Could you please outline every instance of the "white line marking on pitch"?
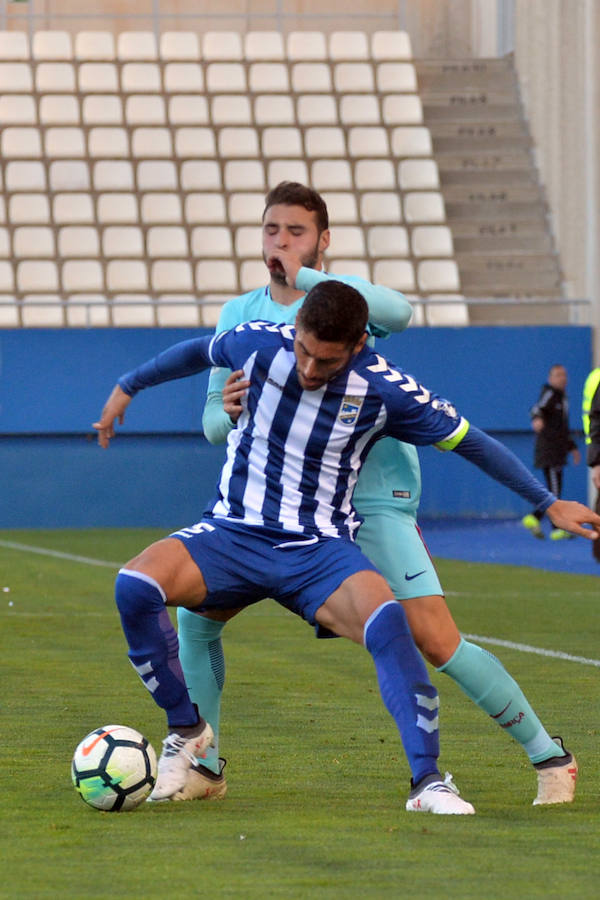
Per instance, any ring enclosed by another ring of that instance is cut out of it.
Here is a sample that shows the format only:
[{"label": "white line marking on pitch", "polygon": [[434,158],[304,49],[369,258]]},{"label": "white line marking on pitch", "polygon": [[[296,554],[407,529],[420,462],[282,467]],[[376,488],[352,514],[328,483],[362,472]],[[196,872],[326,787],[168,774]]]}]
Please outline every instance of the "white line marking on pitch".
[{"label": "white line marking on pitch", "polygon": [[55,550],[12,542],[8,541],[0,540],[0,547],[39,554],[81,563],[103,567],[116,568],[120,567],[123,563],[110,562],[67,553]]},{"label": "white line marking on pitch", "polygon": [[[527,653],[600,667],[600,660],[591,659],[572,655],[561,651],[548,650],[506,640],[471,634],[464,634],[464,638],[516,650]],[[0,547],[22,551],[30,552],[87,564],[110,568],[118,568],[122,563],[105,561],[63,552],[46,548],[37,547],[20,543],[0,540]]]},{"label": "white line marking on pitch", "polygon": [[525,644],[517,643],[510,641],[483,636],[470,634],[463,634],[467,639],[517,650],[522,652],[584,664],[600,667],[600,660],[593,659],[571,655],[561,651],[548,650]]}]

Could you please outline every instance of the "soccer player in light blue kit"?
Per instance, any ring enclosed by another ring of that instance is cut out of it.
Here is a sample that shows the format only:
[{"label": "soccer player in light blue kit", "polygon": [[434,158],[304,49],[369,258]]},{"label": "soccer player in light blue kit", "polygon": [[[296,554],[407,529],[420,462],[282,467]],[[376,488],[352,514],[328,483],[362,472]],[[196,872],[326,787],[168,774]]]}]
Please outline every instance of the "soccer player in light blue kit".
[{"label": "soccer player in light blue kit", "polygon": [[[214,502],[202,521],[148,547],[121,570],[116,581],[116,598],[132,662],[157,704],[166,710],[170,733],[164,742],[153,800],[169,799],[185,786],[193,760],[211,742],[212,730],[190,699],[179,661],[177,636],[166,611],[168,605],[203,611],[240,609],[269,596],[303,618],[366,646],[374,661],[384,701],[405,740],[405,724],[437,710],[421,699],[436,699],[427,692],[427,676],[415,650],[401,605],[395,600],[389,586],[351,540],[360,522],[351,499],[362,463],[373,445],[385,435],[455,451],[530,501],[543,505],[554,523],[587,537],[583,522],[600,529],[600,516],[578,503],[560,501],[548,492],[510,452],[466,421],[452,406],[366,346],[367,305],[361,294],[346,284],[326,280],[311,289],[297,317],[297,327],[255,321],[212,337],[182,342],[120,378],[96,425],[101,445],[106,446],[131,397],[140,389],[201,371],[210,364],[242,370],[251,383],[236,430],[229,435],[227,454]],[[438,778],[436,749],[425,729],[405,746],[411,765],[421,770],[406,807],[441,813],[467,814],[475,811]],[[446,798],[442,807],[431,798],[437,795]]]},{"label": "soccer player in light blue kit", "polygon": [[[537,768],[538,792],[535,803],[563,802],[574,798],[576,768],[571,755],[547,733],[516,682],[493,655],[461,637],[446,604],[438,577],[415,520],[421,492],[420,470],[416,447],[388,438],[378,442],[365,461],[354,495],[354,504],[364,520],[356,538],[365,555],[376,564],[403,605],[414,639],[428,661],[453,679],[461,689],[519,743]],[[329,239],[327,208],[320,194],[302,185],[285,181],[267,194],[263,219],[263,252],[271,283],[225,303],[217,328],[217,333],[253,319],[293,323],[307,291],[325,275],[321,270]],[[190,692],[215,730],[215,745],[189,778],[183,798],[223,796],[227,787],[218,750],[220,703],[225,671],[221,637],[225,622],[179,609],[178,613],[180,656]],[[242,380],[228,389],[228,405],[224,410],[222,394],[229,371],[221,368],[212,371],[203,420],[204,434],[211,443],[224,443],[242,407],[238,404],[249,384]],[[336,276],[358,288],[368,301],[371,333],[379,338],[406,328],[411,313],[404,297],[397,292],[350,277]]]}]

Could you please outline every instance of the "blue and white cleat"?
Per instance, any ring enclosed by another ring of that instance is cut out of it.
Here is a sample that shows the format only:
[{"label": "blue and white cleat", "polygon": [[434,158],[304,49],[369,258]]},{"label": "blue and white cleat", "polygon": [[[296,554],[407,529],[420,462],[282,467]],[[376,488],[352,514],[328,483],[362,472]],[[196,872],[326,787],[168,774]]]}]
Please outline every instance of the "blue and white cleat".
[{"label": "blue and white cleat", "polygon": [[433,775],[421,781],[419,785],[411,791],[406,806],[407,811],[427,812],[445,815],[470,815],[475,814],[474,806],[460,798],[458,787],[454,784],[450,773],[446,773],[444,781]]}]

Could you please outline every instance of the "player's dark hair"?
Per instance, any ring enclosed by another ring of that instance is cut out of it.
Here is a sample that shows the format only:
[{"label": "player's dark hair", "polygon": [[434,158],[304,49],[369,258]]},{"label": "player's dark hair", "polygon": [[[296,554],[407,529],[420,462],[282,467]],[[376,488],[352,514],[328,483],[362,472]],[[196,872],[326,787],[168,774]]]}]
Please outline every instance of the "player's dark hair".
[{"label": "player's dark hair", "polygon": [[318,283],[308,292],[297,316],[297,325],[314,335],[319,341],[340,342],[352,347],[359,341],[366,329],[368,318],[368,307],[363,295],[349,285],[335,280],[326,280]]},{"label": "player's dark hair", "polygon": [[319,234],[329,228],[328,210],[324,200],[318,192],[298,182],[282,181],[269,192],[265,199],[265,207],[263,213],[263,221],[268,209],[275,205],[300,206],[308,211],[315,212]]}]

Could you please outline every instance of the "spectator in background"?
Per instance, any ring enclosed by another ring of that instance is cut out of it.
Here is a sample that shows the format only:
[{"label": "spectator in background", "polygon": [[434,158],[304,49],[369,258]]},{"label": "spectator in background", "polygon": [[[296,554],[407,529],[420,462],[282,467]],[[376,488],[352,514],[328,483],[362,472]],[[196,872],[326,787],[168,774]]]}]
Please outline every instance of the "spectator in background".
[{"label": "spectator in background", "polygon": [[[587,450],[587,464],[591,470],[592,481],[597,492],[595,504],[596,512],[600,507],[600,366],[592,370],[588,376],[584,385],[582,410],[583,428]],[[594,548],[593,557],[600,563],[600,548]]]},{"label": "spectator in background", "polygon": [[[562,493],[563,469],[567,463],[568,454],[571,453],[575,466],[579,463],[581,458],[580,453],[570,431],[566,390],[568,378],[566,369],[563,365],[555,364],[550,368],[547,382],[543,385],[538,401],[530,410],[532,428],[536,435],[535,446],[534,466],[542,470],[549,490],[560,498]],[[536,508],[522,519],[522,524],[537,538],[544,538],[541,522],[544,512]],[[572,538],[572,534],[560,528],[553,528],[550,534],[551,539],[558,540]]]}]

